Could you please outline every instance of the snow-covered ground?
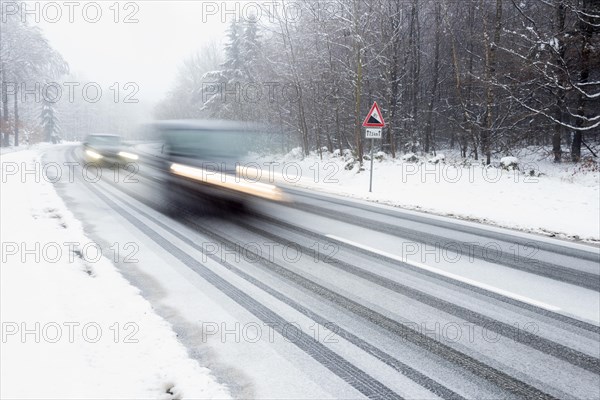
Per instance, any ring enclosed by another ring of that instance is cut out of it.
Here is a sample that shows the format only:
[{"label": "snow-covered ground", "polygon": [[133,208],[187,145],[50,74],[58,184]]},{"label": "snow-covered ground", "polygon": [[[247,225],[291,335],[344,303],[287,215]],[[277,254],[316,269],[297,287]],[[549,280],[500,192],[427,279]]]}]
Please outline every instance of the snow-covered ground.
[{"label": "snow-covered ground", "polygon": [[0,377],[0,398],[128,398],[132,399],[153,398],[230,398],[228,389],[216,381],[209,370],[190,358],[169,324],[157,315],[140,293],[123,278],[109,259],[98,254],[99,246],[86,237],[81,226],[57,195],[51,183],[34,173],[24,177],[19,173],[12,175],[7,172],[15,165],[22,169],[25,162],[30,170],[38,161],[39,151],[24,150],[2,154],[2,180],[0,184],[2,257],[0,271],[0,311],[2,330]]},{"label": "snow-covered ground", "polygon": [[[323,153],[322,160],[316,152],[304,158],[298,148],[282,156],[255,156],[257,163],[249,166],[262,169],[264,179],[268,175],[278,182],[367,200],[410,209],[418,210],[553,236],[577,240],[600,241],[600,180],[599,163],[593,162],[575,165],[570,163],[555,164],[536,150],[524,151],[514,157],[493,160],[492,166],[486,167],[477,162],[466,163],[456,155],[438,152],[437,156],[424,157],[410,154],[391,159],[383,153],[376,154],[373,175],[373,191],[369,193],[370,160],[365,161],[361,171],[356,163],[352,169],[352,154]],[[511,165],[518,160],[519,170],[513,170]]]},{"label": "snow-covered ground", "polygon": [[27,144],[22,144],[24,145],[14,146],[4,147],[0,147],[0,154],[2,154],[2,155],[18,151],[20,151],[32,148],[36,148],[40,145],[35,145],[31,146]]}]

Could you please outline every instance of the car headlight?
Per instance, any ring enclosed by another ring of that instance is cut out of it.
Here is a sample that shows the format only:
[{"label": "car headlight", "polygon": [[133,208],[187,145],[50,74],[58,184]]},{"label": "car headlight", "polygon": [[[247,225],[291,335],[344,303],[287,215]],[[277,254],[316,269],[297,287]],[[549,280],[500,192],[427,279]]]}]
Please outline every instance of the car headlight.
[{"label": "car headlight", "polygon": [[175,163],[171,165],[171,171],[177,175],[193,179],[202,182],[244,193],[260,197],[278,201],[288,201],[287,196],[284,195],[280,189],[273,185],[257,182],[247,182],[241,181],[235,176],[227,174],[219,173],[217,171],[183,165]]},{"label": "car headlight", "polygon": [[125,158],[132,160],[138,160],[139,156],[135,154],[127,152],[122,151],[118,153],[119,156]]},{"label": "car headlight", "polygon": [[100,154],[92,150],[88,149],[85,152],[88,156],[94,159],[100,159],[104,157]]}]

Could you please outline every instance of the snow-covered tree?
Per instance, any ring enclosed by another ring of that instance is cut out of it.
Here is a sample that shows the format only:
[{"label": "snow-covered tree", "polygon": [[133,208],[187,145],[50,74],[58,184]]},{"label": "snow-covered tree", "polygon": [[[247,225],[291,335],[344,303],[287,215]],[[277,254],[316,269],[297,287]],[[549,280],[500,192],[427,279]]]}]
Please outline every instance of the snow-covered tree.
[{"label": "snow-covered tree", "polygon": [[225,58],[219,69],[207,72],[203,77],[203,86],[201,96],[204,103],[202,110],[214,118],[225,118],[241,120],[256,120],[256,111],[260,109],[252,94],[248,94],[250,84],[260,83],[261,66],[260,61],[261,57],[260,52],[261,46],[257,23],[251,19],[241,22],[234,19],[230,24],[227,35],[227,41],[224,48],[225,52]]},{"label": "snow-covered tree", "polygon": [[[231,22],[224,47],[225,60],[221,65],[203,76],[203,85],[201,115],[212,118],[259,120],[279,127],[286,135],[285,146],[302,148],[305,154],[314,149],[350,149],[360,162],[364,150],[362,120],[375,99],[379,103],[387,124],[380,147],[396,156],[402,151],[430,153],[441,146],[458,147],[462,156],[490,163],[492,159],[523,146],[548,146],[561,160],[563,149],[570,149],[571,160],[577,161],[589,140],[600,145],[600,5],[597,0],[467,0],[463,1],[445,0],[336,0],[331,1],[305,0],[293,3],[297,19],[267,7],[263,8],[261,21],[245,20]],[[254,82],[262,86],[262,100],[249,99],[244,89]]]},{"label": "snow-covered tree", "polygon": [[[39,27],[30,25],[16,14],[5,15],[5,9],[0,7],[2,30],[0,45],[0,74],[2,93],[0,97],[2,104],[2,114],[3,144],[8,145],[10,132],[8,126],[12,125],[15,146],[19,144],[19,128],[20,124],[19,115],[19,105],[27,107],[20,93],[22,87],[32,87],[36,90],[42,90],[41,82],[46,82],[68,72],[68,66],[60,54],[51,47]],[[12,124],[9,124],[10,116],[9,107],[13,107]]]},{"label": "snow-covered tree", "polygon": [[55,104],[51,101],[46,98],[45,97],[42,101],[40,116],[40,123],[43,130],[45,141],[49,142],[53,141],[53,136],[57,136],[60,131],[59,119]]},{"label": "snow-covered tree", "polygon": [[175,78],[175,83],[167,95],[154,109],[154,113],[157,118],[166,119],[174,119],[199,118],[206,117],[205,112],[201,111],[204,106],[202,90],[205,76],[207,72],[214,71],[223,63],[223,53],[219,43],[215,41],[211,41],[202,46],[199,50],[195,52],[185,59],[178,68],[178,72]]}]

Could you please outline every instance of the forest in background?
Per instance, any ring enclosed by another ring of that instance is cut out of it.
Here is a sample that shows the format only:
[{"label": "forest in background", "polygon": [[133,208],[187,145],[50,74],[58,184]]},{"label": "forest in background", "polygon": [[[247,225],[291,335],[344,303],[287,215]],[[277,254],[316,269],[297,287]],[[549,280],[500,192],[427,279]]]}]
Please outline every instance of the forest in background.
[{"label": "forest in background", "polygon": [[[75,74],[70,69],[68,62],[52,45],[39,25],[35,24],[35,9],[40,10],[39,3],[33,4],[16,0],[0,3],[0,146],[6,147],[43,142],[57,142],[61,140],[81,140],[90,133],[109,132],[130,135],[139,123],[149,118],[147,111],[134,94],[140,89],[136,83],[102,85],[91,78]],[[29,11],[28,15],[21,10]]]},{"label": "forest in background", "polygon": [[351,149],[361,161],[366,147],[362,122],[372,103],[377,100],[387,124],[379,147],[393,157],[404,152],[434,153],[439,148],[458,148],[462,156],[489,162],[494,155],[503,155],[527,146],[542,146],[552,149],[554,161],[579,161],[584,150],[592,153],[599,140],[600,122],[600,2],[592,0],[349,0],[321,1],[303,0],[295,2],[281,2],[283,8],[264,7],[230,21],[223,50],[214,44],[206,46],[182,62],[176,82],[169,93],[154,110],[157,118],[221,118],[266,123],[284,134],[283,151],[299,146],[306,155],[313,150]]},{"label": "forest in background", "polygon": [[[52,101],[52,97],[55,93],[55,88],[49,86],[42,95],[42,82],[49,82],[69,72],[68,64],[63,58],[50,44],[41,30],[37,27],[22,21],[20,17],[15,15],[10,16],[2,6],[0,14],[0,146],[7,146],[11,144],[18,146],[20,142],[20,136],[35,130],[38,137],[33,139],[49,141],[59,132],[59,121],[55,105]],[[34,106],[24,104],[23,99],[27,94],[37,100],[33,102]],[[26,93],[20,91],[30,89]]]},{"label": "forest in background", "polygon": [[[584,153],[594,156],[600,142],[600,2],[593,0],[313,0],[289,1],[278,1],[279,7],[260,7],[228,20],[229,28],[223,46],[217,41],[210,41],[184,60],[172,60],[180,64],[178,76],[156,77],[174,83],[168,95],[153,109],[156,119],[205,118],[231,119],[264,123],[283,134],[271,143],[274,151],[286,152],[300,146],[304,154],[317,150],[350,149],[360,161],[367,149],[361,124],[372,103],[377,100],[387,124],[377,148],[393,156],[409,152],[434,153],[439,149],[455,148],[463,157],[489,162],[493,156],[507,155],[523,147],[539,146],[552,152],[555,161],[579,161]],[[76,140],[88,133],[106,131],[136,136],[132,120],[141,120],[145,110],[114,102],[109,88],[97,104],[78,97],[75,101],[53,102],[59,89],[65,99],[67,88],[54,86],[57,81],[85,83],[81,78],[69,74],[68,64],[36,27],[24,22],[16,15],[2,15],[0,50],[0,145],[16,145],[24,134],[28,142],[49,141],[55,136]]]}]

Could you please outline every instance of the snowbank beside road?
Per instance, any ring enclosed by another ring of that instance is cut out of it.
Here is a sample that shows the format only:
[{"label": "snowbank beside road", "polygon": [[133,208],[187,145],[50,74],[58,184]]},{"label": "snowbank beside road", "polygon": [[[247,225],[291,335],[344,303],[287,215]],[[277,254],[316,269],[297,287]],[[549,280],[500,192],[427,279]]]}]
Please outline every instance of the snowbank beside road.
[{"label": "snowbank beside road", "polygon": [[47,144],[43,143],[42,144],[30,145],[26,144],[22,144],[18,146],[0,147],[0,154],[3,154],[2,155],[14,152],[26,150],[39,147]]},{"label": "snowbank beside road", "polygon": [[[2,328],[0,379],[0,398],[129,398],[133,399],[150,398],[230,398],[228,390],[214,380],[209,371],[190,358],[168,323],[155,314],[150,304],[119,273],[110,261],[96,252],[100,247],[85,236],[80,224],[65,206],[50,183],[34,174],[27,175],[24,180],[19,174],[7,176],[3,173],[0,193],[1,199],[0,230],[2,242],[2,257],[0,271],[0,312]],[[2,155],[2,166],[36,162],[37,152],[27,150]],[[124,244],[115,244],[122,253]]]},{"label": "snowbank beside road", "polygon": [[594,241],[600,241],[600,173],[596,166],[585,167],[569,164],[557,165],[547,161],[539,161],[533,153],[520,159],[512,157],[503,161],[520,162],[520,169],[502,168],[502,163],[496,162],[495,167],[486,167],[476,163],[462,164],[459,157],[438,156],[433,158],[405,157],[398,159],[389,159],[378,153],[374,162],[373,193],[368,192],[370,161],[364,161],[363,171],[359,171],[350,154],[330,153],[324,152],[322,161],[316,153],[302,159],[300,150],[295,150],[284,156],[264,156],[255,158],[266,176],[270,173],[279,182],[305,188],[309,188],[409,209],[418,210],[553,236]]}]

